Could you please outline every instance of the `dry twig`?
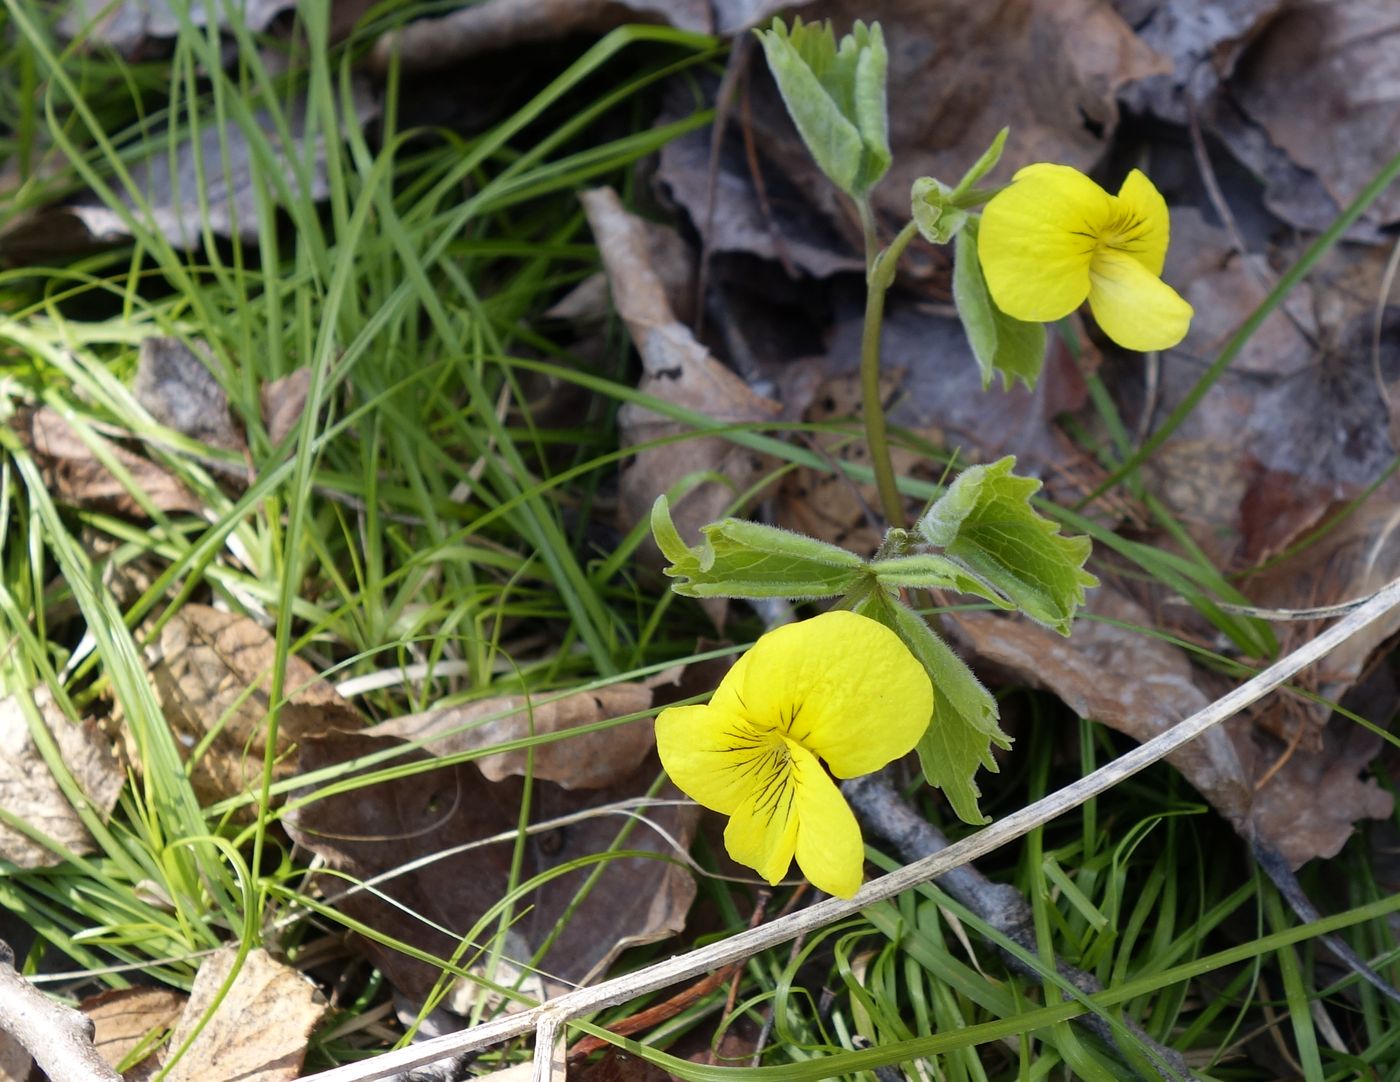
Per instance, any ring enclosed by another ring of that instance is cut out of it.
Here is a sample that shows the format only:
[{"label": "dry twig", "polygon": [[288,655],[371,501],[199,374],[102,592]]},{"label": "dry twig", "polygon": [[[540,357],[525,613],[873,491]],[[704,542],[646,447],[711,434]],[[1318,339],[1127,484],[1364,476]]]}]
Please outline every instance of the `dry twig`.
[{"label": "dry twig", "polygon": [[92,1021],[80,1012],[48,997],[18,973],[14,966],[14,955],[9,945],[0,940],[0,1027],[26,1049],[52,1082],[121,1082],[121,1078],[99,1055],[92,1041],[94,1029]]}]

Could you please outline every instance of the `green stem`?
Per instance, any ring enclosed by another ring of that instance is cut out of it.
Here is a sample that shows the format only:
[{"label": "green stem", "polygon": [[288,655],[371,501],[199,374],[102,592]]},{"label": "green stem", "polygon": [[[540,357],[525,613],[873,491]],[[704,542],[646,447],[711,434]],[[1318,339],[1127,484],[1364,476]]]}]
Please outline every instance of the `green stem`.
[{"label": "green stem", "polygon": [[[867,298],[862,336],[860,369],[865,433],[883,513],[890,528],[904,528],[903,506],[889,451],[887,429],[880,392],[880,348],[885,296],[893,280],[898,259],[918,230],[911,220],[886,250],[870,257],[867,278]],[[863,202],[862,219],[866,229],[867,252],[874,251],[876,244],[873,221],[868,204]]]}]

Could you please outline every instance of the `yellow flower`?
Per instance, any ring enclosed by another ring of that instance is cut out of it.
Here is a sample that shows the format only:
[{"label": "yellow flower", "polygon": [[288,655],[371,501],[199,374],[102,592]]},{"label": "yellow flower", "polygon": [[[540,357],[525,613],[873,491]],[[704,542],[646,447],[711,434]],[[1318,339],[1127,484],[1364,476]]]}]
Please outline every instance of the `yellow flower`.
[{"label": "yellow flower", "polygon": [[1112,340],[1129,349],[1145,351],[1169,348],[1184,339],[1194,309],[1160,278],[1169,239],[1169,220],[1165,200],[1144,174],[1133,169],[1115,197],[1072,167],[1039,162],[1019,170],[1012,183],[987,202],[980,227],[978,250],[988,290],[999,308],[1008,315],[1027,322],[1050,322],[1069,314],[1087,298],[1098,324]]},{"label": "yellow flower", "polygon": [[826,769],[843,779],[870,773],[911,750],[927,728],[933,711],[932,688],[926,671],[892,630],[866,617],[841,609],[767,632],[730,670],[707,705],[663,709],[656,721],[657,746],[663,765],[676,785],[699,803],[731,817],[724,835],[729,854],[774,885],[787,874],[793,856],[812,884],[838,897],[852,897],[861,885],[863,846],[858,823]]}]

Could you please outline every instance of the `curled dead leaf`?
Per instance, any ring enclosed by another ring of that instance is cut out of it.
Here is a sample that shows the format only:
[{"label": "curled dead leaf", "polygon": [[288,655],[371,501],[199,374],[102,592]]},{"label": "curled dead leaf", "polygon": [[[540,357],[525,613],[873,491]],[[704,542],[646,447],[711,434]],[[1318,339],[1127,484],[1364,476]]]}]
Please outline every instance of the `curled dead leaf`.
[{"label": "curled dead leaf", "polygon": [[204,506],[184,485],[162,467],[90,431],[84,439],[64,416],[48,405],[16,415],[11,424],[40,467],[48,490],[58,501],[82,507],[106,510],[131,518],[147,518],[144,507],[98,457],[92,447],[99,447],[130,474],[137,488],[155,508],[166,513],[199,512]]},{"label": "curled dead leaf", "polygon": [[167,988],[139,986],[105,991],[82,1001],[78,1007],[94,1024],[93,1042],[103,1060],[114,1068],[138,1047],[154,1051],[156,1040],[175,1023],[180,1016],[188,999],[185,994]]},{"label": "curled dead leaf", "polygon": [[[426,740],[426,750],[439,757],[465,751],[477,750],[529,737],[559,733],[615,717],[647,711],[653,702],[650,686],[624,683],[537,702],[522,696],[495,697],[460,707],[451,707],[392,719],[365,731],[367,735],[400,737],[405,740]],[[654,731],[650,716],[621,725],[536,746],[533,753],[534,776],[569,789],[601,789],[633,773],[654,747]],[[490,782],[527,774],[527,751],[523,749],[487,754],[473,761]]]},{"label": "curled dead leaf", "polygon": [[[208,1082],[212,1079],[237,1079],[241,1082],[287,1082],[300,1076],[308,1036],[327,1009],[313,982],[258,947],[248,952],[229,989],[184,1055],[170,1067],[165,1077],[170,1082]],[[187,1001],[162,1056],[163,1063],[171,1050],[180,1048],[202,1022],[233,969],[239,949],[231,944],[206,958],[201,965]]]},{"label": "curled dead leaf", "polygon": [[[158,639],[146,645],[146,658],[161,707],[184,753],[208,742],[191,771],[191,781],[202,800],[213,801],[243,793],[259,783],[263,761],[271,675],[276,655],[273,637],[250,618],[190,603],[164,624]],[[358,724],[358,713],[301,658],[289,657],[284,682],[286,699],[280,710],[276,776],[288,777],[294,766],[286,755],[307,732]]]},{"label": "curled dead leaf", "polygon": [[[85,825],[49,769],[32,737],[26,706],[16,695],[0,699],[0,806],[65,849],[81,854],[96,850]],[[100,730],[91,722],[71,722],[46,689],[39,689],[32,695],[32,707],[56,744],[63,763],[98,816],[105,819],[116,804],[126,776]],[[63,857],[26,835],[0,823],[0,857],[23,868],[47,867],[62,863]]]},{"label": "curled dead leaf", "polygon": [[[755,393],[744,380],[714,358],[675,317],[662,282],[651,265],[645,230],[640,220],[627,212],[612,189],[596,189],[580,195],[608,274],[614,304],[626,324],[643,363],[640,391],[721,422],[772,421],[782,410],[778,404]],[[672,501],[672,515],[683,537],[696,538],[701,526],[721,518],[738,493],[746,492],[769,468],[763,457],[720,437],[705,436],[638,452],[621,477],[620,525],[627,530],[647,516],[655,499],[690,475],[709,470],[727,478],[728,485],[706,480]],[[689,428],[638,405],[627,404],[618,412],[623,444],[632,445],[686,432]],[[722,619],[723,604],[710,606],[711,615]]]}]

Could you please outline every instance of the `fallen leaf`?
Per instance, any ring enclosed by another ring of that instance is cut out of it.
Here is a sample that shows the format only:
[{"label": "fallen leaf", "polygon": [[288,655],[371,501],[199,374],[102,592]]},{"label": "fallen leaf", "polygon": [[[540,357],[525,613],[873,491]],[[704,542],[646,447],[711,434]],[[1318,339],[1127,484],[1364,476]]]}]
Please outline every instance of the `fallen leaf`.
[{"label": "fallen leaf", "polygon": [[276,446],[298,425],[305,406],[310,386],[311,370],[303,366],[276,380],[264,384],[260,393],[263,421],[270,443]]},{"label": "fallen leaf", "polygon": [[[696,279],[695,257],[689,245],[674,228],[656,222],[644,221],[642,227],[646,237],[649,265],[659,279],[675,317],[688,326],[694,319]],[[613,309],[606,272],[600,271],[587,278],[552,306],[545,314],[547,318],[564,320],[586,327],[603,325],[611,316]]]},{"label": "fallen leaf", "polygon": [[[607,270],[615,306],[627,326],[643,363],[640,391],[722,422],[771,421],[780,411],[778,404],[755,393],[740,377],[712,357],[683,324],[676,320],[659,277],[650,265],[646,235],[639,219],[625,211],[613,190],[595,189],[580,196]],[[647,517],[654,500],[692,473],[709,470],[727,477],[729,486],[707,480],[672,500],[672,513],[683,537],[697,537],[700,527],[723,516],[738,493],[746,492],[766,471],[764,457],[720,437],[708,436],[638,452],[621,475],[620,525],[625,530]],[[688,431],[687,427],[630,402],[618,411],[623,444],[631,445]],[[714,605],[709,611],[723,613],[723,605]]]},{"label": "fallen leaf", "polygon": [[[619,716],[647,711],[652,703],[652,689],[642,684],[623,683],[535,703],[523,696],[496,697],[465,705],[395,718],[365,730],[366,735],[399,737],[405,740],[425,740],[426,750],[438,757],[490,747],[523,738],[563,732]],[[634,772],[655,746],[652,720],[647,717],[619,726],[535,746],[533,768],[536,779],[553,782],[566,789],[599,789],[613,784]],[[521,749],[484,755],[474,761],[488,781],[496,782],[511,776],[526,776],[527,752]]]},{"label": "fallen leaf", "polygon": [[[757,192],[736,123],[732,120],[713,173],[713,214],[711,210],[711,128],[697,129],[669,141],[660,151],[656,179],[665,196],[684,209],[711,254],[741,253],[799,268],[811,277],[822,278],[841,272],[864,272],[864,259],[846,236],[832,228],[831,221],[790,185],[783,176],[770,169],[765,184],[768,214]],[[693,107],[689,97],[676,94],[670,116]]]},{"label": "fallen leaf", "polygon": [[434,70],[465,59],[520,44],[548,40],[579,33],[598,34],[628,22],[659,22],[698,33],[711,33],[713,24],[707,0],[486,0],[439,17],[416,20],[384,35],[376,42],[369,62],[382,72],[395,60],[407,71]]},{"label": "fallen leaf", "polygon": [[[1216,565],[1230,570],[1249,566],[1289,545],[1300,533],[1314,525],[1332,502],[1352,498],[1383,474],[1396,454],[1388,435],[1389,414],[1371,350],[1372,308],[1360,296],[1376,296],[1375,288],[1333,287],[1321,273],[1295,289],[1286,307],[1270,313],[1235,360],[1143,468],[1151,489]],[[1232,253],[1225,231],[1205,224],[1198,213],[1187,211],[1173,216],[1185,244],[1174,244],[1167,261],[1167,279],[1187,283],[1184,292],[1198,313],[1183,344],[1162,355],[1151,403],[1153,421],[1163,418],[1196,386],[1204,369],[1263,300],[1268,287],[1266,265]],[[1119,375],[1120,412],[1127,418],[1141,417],[1141,366]],[[1381,356],[1382,379],[1400,378],[1400,351],[1386,344]]]},{"label": "fallen leaf", "polygon": [[[43,209],[6,228],[6,244],[21,248],[32,259],[44,252],[49,236],[59,237],[66,249],[75,246],[74,223],[81,227],[89,247],[121,242],[133,236],[133,228],[155,232],[177,248],[196,248],[208,233],[256,245],[261,231],[259,185],[264,187],[275,204],[280,187],[264,179],[267,167],[256,155],[242,126],[201,124],[195,141],[186,135],[171,148],[162,133],[151,133],[153,152],[126,165],[134,192],[119,187],[120,210],[88,194],[60,206]],[[302,146],[308,106],[304,92],[288,104],[278,106],[286,112],[281,125],[266,106],[252,110],[250,123],[259,129],[293,198],[319,203],[329,196],[325,136],[319,130],[311,147]],[[357,76],[352,85],[353,116],[343,122],[364,126],[377,114],[378,104],[367,80]],[[301,167],[293,169],[292,160],[309,164],[304,187]],[[284,142],[283,130],[290,134],[291,145]]]},{"label": "fallen leaf", "polygon": [[78,1007],[94,1024],[94,1045],[104,1061],[115,1069],[124,1058],[139,1047],[154,1053],[160,1038],[181,1015],[188,998],[185,994],[167,988],[138,986],[120,989],[111,989],[83,1000]]},{"label": "fallen leaf", "polygon": [[[1167,758],[1246,840],[1261,842],[1286,858],[1295,868],[1313,858],[1334,856],[1360,819],[1388,817],[1393,799],[1372,781],[1357,777],[1375,751],[1340,756],[1332,746],[1296,750],[1282,770],[1269,772],[1285,747],[1243,718],[1214,727]],[[1031,685],[1052,691],[1078,714],[1110,726],[1142,743],[1156,736],[1210,703],[1183,651],[1167,643],[1108,622],[1080,621],[1069,640],[1028,621],[964,612],[949,621],[962,643],[982,661],[1000,665]],[[1091,593],[1088,610],[1111,620],[1144,627],[1153,626],[1145,610],[1112,588],[1104,585]],[[1278,710],[1283,700],[1276,696],[1266,700],[1260,711]]]},{"label": "fallen leaf", "polygon": [[[327,1009],[313,983],[294,969],[280,963],[260,947],[249,951],[230,988],[183,1056],[168,1069],[166,1082],[209,1082],[212,1078],[254,1082],[287,1082],[300,1076],[308,1036]],[[179,1049],[214,1005],[215,999],[232,971],[239,948],[230,945],[205,958],[198,971],[187,1002],[168,1043],[167,1050]]]},{"label": "fallen leaf", "polygon": [[141,342],[133,391],[138,401],[157,422],[207,445],[230,451],[242,451],[246,446],[241,432],[231,420],[227,396],[210,369],[207,347],[199,355],[180,339],[171,337],[148,337]]},{"label": "fallen leaf", "polygon": [[[106,510],[131,518],[145,518],[147,513],[116,476],[100,461],[88,443],[62,414],[48,405],[16,415],[11,424],[38,463],[49,491],[57,501],[82,507]],[[155,508],[165,513],[200,512],[204,506],[186,487],[162,467],[90,431],[86,439],[117,461],[131,476],[135,484]]]},{"label": "fallen leaf", "polygon": [[[1400,29],[1400,12],[1387,0],[1350,0],[1346,3],[1312,1],[1288,5],[1246,53],[1230,83],[1231,94],[1295,163],[1314,173],[1338,206],[1350,204],[1388,161],[1400,136],[1400,53],[1393,42]],[[1368,213],[1382,225],[1400,219],[1400,193],[1393,189],[1380,194]]]},{"label": "fallen leaf", "polygon": [[1199,108],[1212,97],[1232,71],[1244,45],[1257,36],[1283,5],[1283,0],[1234,0],[1226,5],[1215,0],[1116,0],[1115,8],[1145,44],[1172,61],[1171,73],[1151,75],[1123,86],[1119,93],[1120,101],[1131,109],[1182,125],[1188,122],[1188,100]]},{"label": "fallen leaf", "polygon": [[[376,884],[393,904],[364,891],[337,897],[343,882],[337,878],[333,903],[350,918],[446,959],[461,947],[459,939],[506,892],[524,790],[518,777],[489,783],[473,763],[457,763],[315,800],[297,808],[286,823],[293,839],[354,880],[371,877],[447,851],[448,855]],[[608,861],[589,895],[573,909],[540,965],[553,992],[555,980],[580,983],[601,972],[625,946],[663,938],[681,930],[695,893],[694,881],[683,865],[631,856]],[[525,840],[523,878],[606,851],[626,818],[611,814],[591,816]],[[530,911],[512,926],[506,960],[523,965],[574,904],[576,891],[596,865],[591,863],[549,881],[517,905],[517,912]],[[531,819],[545,821],[644,793],[661,771],[652,755],[636,771],[605,789],[569,791],[544,780],[533,784]],[[311,771],[403,745],[401,738],[331,731],[302,741],[301,771]],[[440,970],[370,941],[364,949],[400,992],[418,1004],[438,980]],[[687,847],[697,816],[697,808],[660,806],[644,812],[646,819]],[[673,856],[671,846],[656,830],[638,823],[624,847]],[[494,923],[465,954],[469,963],[495,932]],[[413,751],[394,760],[400,763],[431,762],[426,752]],[[451,849],[500,835],[504,840],[451,853]],[[662,797],[680,795],[669,786]]]},{"label": "fallen leaf", "polygon": [[[0,699],[0,806],[61,846],[79,855],[96,851],[86,827],[57,783],[34,742],[26,714],[16,695]],[[90,722],[70,722],[46,689],[35,689],[32,703],[56,744],[62,760],[97,815],[105,820],[115,805],[125,781],[125,774],[98,728]],[[51,867],[63,863],[64,857],[6,825],[0,823],[0,857],[23,868]]]},{"label": "fallen leaf", "polygon": [[[157,698],[184,755],[213,734],[212,740],[191,770],[191,781],[199,797],[207,802],[245,793],[261,782],[270,681],[275,657],[274,637],[251,619],[198,604],[187,604],[161,628],[159,639],[147,644],[145,652]],[[332,727],[358,725],[358,713],[304,661],[294,656],[287,659],[284,687],[286,700],[280,709],[276,777],[290,776],[294,767],[288,756],[295,742],[308,732]]]},{"label": "fallen leaf", "polygon": [[[135,59],[148,49],[152,39],[174,39],[179,32],[182,18],[167,0],[120,0],[116,4],[99,0],[67,0],[58,27],[60,34],[69,40],[81,37],[88,48],[98,44],[110,47],[128,59]],[[295,6],[294,0],[244,0],[239,9],[241,24],[256,33],[264,30],[283,12]],[[191,5],[182,16],[197,27],[207,26],[212,11],[220,27],[226,27],[221,7],[202,4]]]}]

